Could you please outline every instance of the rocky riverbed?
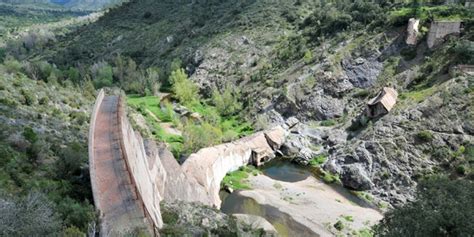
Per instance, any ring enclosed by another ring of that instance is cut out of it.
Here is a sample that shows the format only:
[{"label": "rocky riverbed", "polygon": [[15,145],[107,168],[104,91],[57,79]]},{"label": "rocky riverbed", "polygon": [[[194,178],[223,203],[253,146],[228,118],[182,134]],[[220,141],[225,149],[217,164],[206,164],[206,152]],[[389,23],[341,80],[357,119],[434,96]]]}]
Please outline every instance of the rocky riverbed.
[{"label": "rocky riverbed", "polygon": [[[226,198],[221,209],[227,213],[243,213],[262,216],[268,220],[276,229],[280,236],[331,236],[362,231],[376,223],[383,217],[382,213],[359,199],[340,186],[331,186],[312,176],[309,172],[301,168],[299,173],[296,167],[280,165],[276,165],[276,170],[270,170],[268,174],[264,169],[264,174],[249,177],[248,180],[253,190],[236,191]],[[284,173],[288,174],[290,182],[278,180],[285,177]],[[278,174],[277,170],[284,170],[285,172]]]}]

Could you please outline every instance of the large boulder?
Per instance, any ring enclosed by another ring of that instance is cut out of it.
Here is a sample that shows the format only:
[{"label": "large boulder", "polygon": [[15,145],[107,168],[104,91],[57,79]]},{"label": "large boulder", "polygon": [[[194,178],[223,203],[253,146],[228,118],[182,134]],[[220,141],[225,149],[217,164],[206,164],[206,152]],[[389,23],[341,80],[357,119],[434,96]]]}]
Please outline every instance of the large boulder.
[{"label": "large boulder", "polygon": [[344,186],[357,191],[364,191],[372,189],[374,185],[371,180],[368,176],[366,171],[365,170],[361,165],[355,164],[354,165],[350,165],[342,167],[342,173],[341,180]]}]

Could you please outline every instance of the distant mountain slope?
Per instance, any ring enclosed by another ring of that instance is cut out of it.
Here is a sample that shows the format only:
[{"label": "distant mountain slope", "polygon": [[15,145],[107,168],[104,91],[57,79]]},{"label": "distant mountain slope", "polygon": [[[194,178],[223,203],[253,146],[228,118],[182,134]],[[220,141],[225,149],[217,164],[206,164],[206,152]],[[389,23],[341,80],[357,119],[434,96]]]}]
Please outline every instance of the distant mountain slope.
[{"label": "distant mountain slope", "polygon": [[80,10],[96,10],[115,5],[124,1],[122,0],[0,0],[0,2],[4,3],[17,4],[24,4],[40,6],[47,6],[56,7],[61,6],[69,9]]}]

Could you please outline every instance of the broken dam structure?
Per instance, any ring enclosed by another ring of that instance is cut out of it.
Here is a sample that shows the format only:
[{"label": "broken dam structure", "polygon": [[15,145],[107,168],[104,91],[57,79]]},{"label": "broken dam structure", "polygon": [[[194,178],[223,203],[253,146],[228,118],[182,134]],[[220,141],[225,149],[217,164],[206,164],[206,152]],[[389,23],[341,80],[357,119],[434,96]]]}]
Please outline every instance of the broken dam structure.
[{"label": "broken dam structure", "polygon": [[233,171],[251,163],[258,163],[273,158],[275,153],[285,141],[287,133],[282,127],[276,127],[267,131],[260,132],[233,142],[212,147],[202,149],[188,158],[181,166],[169,151],[153,142],[144,140],[140,134],[134,131],[128,120],[125,110],[124,100],[121,96],[105,95],[104,91],[99,91],[91,117],[89,136],[89,157],[91,181],[95,206],[99,213],[100,229],[100,236],[120,236],[138,229],[146,231],[158,237],[158,231],[163,225],[160,209],[160,201],[175,201],[196,202],[215,207],[220,207],[221,201],[219,197],[220,183],[227,173]]}]

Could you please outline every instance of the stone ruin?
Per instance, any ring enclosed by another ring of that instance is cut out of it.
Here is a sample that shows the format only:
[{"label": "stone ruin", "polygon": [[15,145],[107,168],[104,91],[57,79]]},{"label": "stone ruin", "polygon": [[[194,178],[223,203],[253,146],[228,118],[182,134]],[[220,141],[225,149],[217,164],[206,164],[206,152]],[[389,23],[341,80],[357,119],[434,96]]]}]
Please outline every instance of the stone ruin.
[{"label": "stone ruin", "polygon": [[460,21],[435,21],[431,23],[431,25],[430,30],[428,36],[427,44],[430,49],[444,42],[446,36],[451,35],[460,35],[462,30],[462,22]]},{"label": "stone ruin", "polygon": [[409,21],[408,25],[407,32],[406,44],[411,46],[415,46],[417,43],[417,39],[419,31],[419,25],[420,21],[419,19],[411,18]]},{"label": "stone ruin", "polygon": [[367,116],[370,118],[375,118],[389,113],[395,105],[397,101],[398,94],[396,90],[392,88],[384,87],[378,94],[377,96],[370,100],[367,104]]}]

